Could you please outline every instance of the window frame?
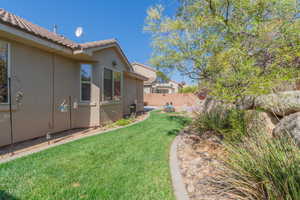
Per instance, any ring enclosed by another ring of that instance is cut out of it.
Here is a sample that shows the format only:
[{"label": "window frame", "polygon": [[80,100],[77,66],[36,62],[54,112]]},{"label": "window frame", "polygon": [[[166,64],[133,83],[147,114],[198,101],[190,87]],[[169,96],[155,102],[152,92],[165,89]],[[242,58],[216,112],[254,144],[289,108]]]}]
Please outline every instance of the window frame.
[{"label": "window frame", "polygon": [[10,93],[9,89],[10,87],[9,78],[11,78],[11,44],[8,42],[4,40],[0,40],[0,42],[3,42],[7,44],[7,93],[8,97],[7,98],[7,102],[0,102],[0,105],[9,105],[11,101],[10,97]]},{"label": "window frame", "polygon": [[[80,63],[80,71],[79,75],[80,79],[80,102],[85,103],[90,103],[92,98],[92,91],[93,75],[93,65],[89,63]],[[91,69],[91,76],[90,81],[82,81],[81,71],[82,65],[90,65]],[[90,100],[83,100],[82,97],[82,84],[85,83],[89,83],[90,85]]]},{"label": "window frame", "polygon": [[[101,95],[102,93],[102,99],[101,97],[102,102],[108,102],[121,101],[123,97],[123,79],[124,79],[123,75],[123,71],[114,69],[108,67],[104,67],[102,73],[102,90]],[[105,69],[112,71],[112,99],[110,100],[105,100],[104,85],[104,73]],[[121,73],[121,84],[120,88],[121,92],[120,90],[121,95],[120,96],[120,100],[115,100],[114,98],[115,94],[113,93],[115,93],[114,89],[115,91],[114,84],[114,72],[118,72]]]},{"label": "window frame", "polygon": [[122,100],[123,92],[123,72],[118,70],[112,70],[113,72],[112,76],[113,84],[113,88],[112,95],[113,93],[112,97],[113,95],[112,99],[113,97],[113,101],[116,95],[115,94],[115,81],[114,77],[115,78],[114,74],[115,72],[120,73],[120,96],[117,97],[120,97],[120,101]]}]

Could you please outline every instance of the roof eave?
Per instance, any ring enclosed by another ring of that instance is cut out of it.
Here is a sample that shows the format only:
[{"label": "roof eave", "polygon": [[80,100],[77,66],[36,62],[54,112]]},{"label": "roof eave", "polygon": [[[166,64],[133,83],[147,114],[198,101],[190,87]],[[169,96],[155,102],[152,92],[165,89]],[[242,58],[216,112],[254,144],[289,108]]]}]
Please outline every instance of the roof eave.
[{"label": "roof eave", "polygon": [[71,48],[60,45],[53,42],[26,32],[15,27],[2,23],[0,23],[0,37],[4,37],[11,40],[16,41],[23,43],[32,45],[33,46],[45,49],[52,51],[60,52],[66,54],[72,55],[73,54],[73,50]]},{"label": "roof eave", "polygon": [[138,74],[134,72],[125,72],[125,74],[133,78],[135,78],[143,81],[147,81],[148,79],[148,78],[142,75]]}]

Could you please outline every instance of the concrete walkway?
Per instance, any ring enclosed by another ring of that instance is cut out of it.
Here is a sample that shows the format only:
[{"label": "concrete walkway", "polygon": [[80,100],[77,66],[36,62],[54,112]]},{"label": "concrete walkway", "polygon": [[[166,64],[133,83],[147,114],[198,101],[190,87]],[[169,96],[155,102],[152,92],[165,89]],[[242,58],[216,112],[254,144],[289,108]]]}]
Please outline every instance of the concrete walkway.
[{"label": "concrete walkway", "polygon": [[73,138],[67,138],[58,142],[47,145],[36,147],[38,148],[33,148],[27,151],[20,152],[8,157],[5,157],[0,159],[0,164],[8,162],[28,155],[42,151],[50,148],[64,144],[74,141],[89,137],[102,134],[120,129],[129,127],[141,122],[144,121],[149,118],[150,114],[150,112],[148,112],[146,117],[144,119],[135,122],[126,126],[109,129],[101,132],[102,131],[96,130],[92,130],[86,133],[82,136]]},{"label": "concrete walkway", "polygon": [[177,149],[178,143],[180,139],[180,135],[178,135],[174,140],[171,146],[170,155],[170,167],[172,179],[172,183],[175,196],[177,200],[189,200],[189,199],[183,180],[180,170],[179,166],[179,161],[177,155]]}]

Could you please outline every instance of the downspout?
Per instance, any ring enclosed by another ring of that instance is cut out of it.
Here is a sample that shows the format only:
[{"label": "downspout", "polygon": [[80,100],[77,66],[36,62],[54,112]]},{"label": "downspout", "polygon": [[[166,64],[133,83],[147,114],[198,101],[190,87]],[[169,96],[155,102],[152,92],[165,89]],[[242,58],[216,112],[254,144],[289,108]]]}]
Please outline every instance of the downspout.
[{"label": "downspout", "polygon": [[103,126],[102,125],[101,114],[102,105],[101,107],[101,101],[102,103],[104,96],[103,98],[104,94],[103,95],[104,87],[104,71],[102,70],[105,70],[101,68],[103,67],[99,67],[99,72],[98,77],[100,77],[99,84],[99,90],[100,88],[99,97],[99,102],[98,100],[99,108],[99,127]]},{"label": "downspout", "polygon": [[55,105],[55,101],[54,103],[55,99],[55,54],[52,54],[52,75],[51,79],[52,77],[51,83],[52,81],[52,88],[51,86],[52,91],[52,93],[51,91],[52,96],[50,96],[51,104],[52,102],[51,109],[51,129],[54,129],[55,125],[54,127],[55,120],[54,119]]},{"label": "downspout", "polygon": [[136,77],[136,112],[137,114],[138,106],[138,94],[139,96],[138,91],[138,80]]}]

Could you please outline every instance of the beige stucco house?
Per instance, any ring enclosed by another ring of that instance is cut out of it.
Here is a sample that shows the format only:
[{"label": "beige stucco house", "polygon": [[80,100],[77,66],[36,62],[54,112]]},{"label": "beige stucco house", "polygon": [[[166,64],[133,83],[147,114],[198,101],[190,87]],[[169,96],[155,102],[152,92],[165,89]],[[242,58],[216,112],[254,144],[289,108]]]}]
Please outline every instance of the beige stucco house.
[{"label": "beige stucco house", "polygon": [[62,131],[73,128],[88,127],[97,127],[109,122],[118,120],[130,112],[129,105],[137,104],[137,111],[143,111],[143,83],[147,78],[135,72],[116,40],[112,39],[80,44],[72,41],[58,34],[51,32],[24,19],[14,15],[0,8],[0,146],[10,144],[9,100],[8,80],[11,76],[13,119],[13,142],[18,142],[29,139],[43,136],[47,134]]},{"label": "beige stucco house", "polygon": [[143,64],[137,63],[132,63],[132,65],[135,71],[144,76],[148,78],[148,80],[144,82],[144,92],[145,94],[154,93],[172,94],[180,92],[179,91],[181,87],[182,89],[182,84],[176,82],[172,80],[166,81],[162,80],[161,81],[157,75],[157,70]]}]

